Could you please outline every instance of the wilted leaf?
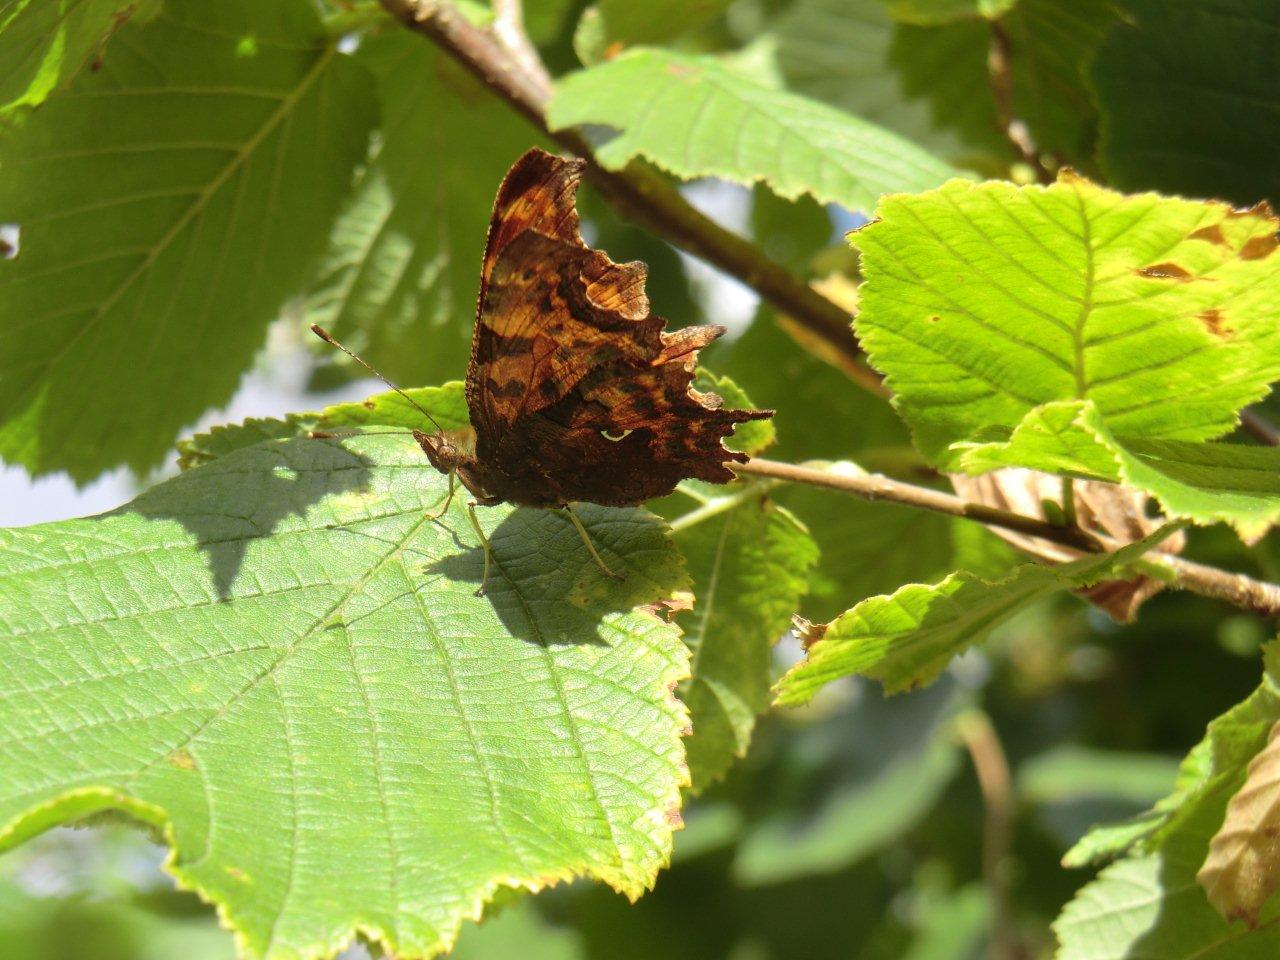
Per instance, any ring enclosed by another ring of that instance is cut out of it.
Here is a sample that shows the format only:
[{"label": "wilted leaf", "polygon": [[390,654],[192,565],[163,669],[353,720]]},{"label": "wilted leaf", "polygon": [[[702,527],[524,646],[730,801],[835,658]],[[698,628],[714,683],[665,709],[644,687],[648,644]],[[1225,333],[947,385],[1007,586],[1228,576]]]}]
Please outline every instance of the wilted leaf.
[{"label": "wilted leaf", "polygon": [[961,570],[937,584],[907,584],[890,596],[871,597],[830,622],[822,637],[810,647],[805,660],[790,670],[774,687],[775,703],[791,707],[807,703],[823,686],[843,676],[864,675],[880,680],[889,694],[930,684],[956,655],[983,639],[996,626],[1032,604],[1055,593],[1111,579],[1174,531],[1167,527],[1152,536],[1107,555],[1095,555],[1056,568],[1029,564],[1018,567],[1007,579],[992,583]]},{"label": "wilted leaf", "polygon": [[1091,400],[1114,435],[1152,440],[1203,440],[1233,429],[1239,408],[1261,397],[1280,374],[1280,329],[1274,322],[1273,305],[1280,296],[1280,257],[1273,256],[1277,221],[1265,209],[1240,214],[1225,205],[1151,196],[1122,196],[1072,176],[1047,187],[956,181],[922,195],[886,197],[877,210],[880,219],[853,235],[866,276],[856,328],[873,364],[883,372],[922,452],[945,466],[955,466],[959,455],[950,444],[988,439],[993,431],[1013,428],[1035,407],[1056,401]]},{"label": "wilted leaf", "polygon": [[870,209],[879,195],[898,190],[918,191],[938,185],[952,173],[951,168],[911,143],[879,127],[803,97],[761,85],[710,58],[661,50],[635,50],[591,69],[568,76],[559,85],[548,114],[554,130],[580,124],[604,124],[616,132],[597,147],[596,158],[606,167],[617,170],[639,155],[684,179],[713,176],[748,185],[761,180],[780,196],[794,198],[806,193],[823,202],[836,202],[850,209]]},{"label": "wilted leaf", "polygon": [[1112,437],[1091,401],[1049,403],[1030,412],[1005,443],[955,444],[951,450],[960,452],[962,468],[976,473],[1009,464],[1123,483],[1153,496],[1168,517],[1208,524],[1226,521],[1248,540],[1259,536],[1280,517],[1280,448],[1270,447]]},{"label": "wilted leaf", "polygon": [[104,56],[113,33],[127,22],[143,22],[154,18],[162,0],[12,0],[0,9],[0,120],[9,119],[21,108],[36,106],[68,82],[90,61]]},{"label": "wilted leaf", "polygon": [[231,396],[283,301],[302,287],[360,158],[376,111],[366,73],[333,48],[308,0],[202,2],[169,0],[156,21],[121,26],[103,69],[82,76],[0,142],[0,221],[19,223],[21,254],[0,269],[0,455],[36,474],[63,469],[82,482],[119,463],[141,470],[158,463],[180,428]]},{"label": "wilted leaf", "polygon": [[[364,39],[352,58],[369,69],[376,80],[382,111],[380,143],[333,227],[327,251],[314,279],[306,305],[308,320],[321,323],[396,382],[422,384],[460,376],[466,364],[474,318],[484,240],[494,196],[507,168],[539,137],[533,129],[462,70],[412,33],[398,29]],[[346,357],[331,350],[332,362],[345,363]]]},{"label": "wilted leaf", "polygon": [[1247,205],[1265,197],[1280,201],[1280,171],[1273,159],[1280,151],[1280,71],[1274,69],[1280,44],[1276,36],[1277,10],[1274,0],[1219,0],[1174,5],[1160,0],[1125,0],[1130,21],[1111,32],[1093,64],[1092,79],[1102,117],[1101,160],[1113,182],[1127,189],[1156,189],[1193,196],[1221,197]]},{"label": "wilted leaf", "polygon": [[446,483],[408,437],[364,435],[341,441],[294,439],[241,448],[166,482],[111,515],[0,532],[0,613],[7,667],[0,681],[0,847],[11,847],[48,827],[113,808],[160,828],[173,849],[167,868],[181,883],[217,904],[248,955],[281,958],[333,954],[358,931],[405,958],[434,955],[501,886],[536,888],[585,873],[636,897],[668,858],[685,770],[680,735],[688,716],[670,692],[687,674],[687,655],[675,628],[636,607],[663,600],[686,587],[682,564],[662,525],[641,510],[580,508],[595,545],[630,577],[622,585],[602,577],[567,520],[555,512],[494,507],[481,512],[495,559],[487,597],[474,596],[483,561],[460,496],[438,522],[426,516],[445,497]]},{"label": "wilted leaf", "polygon": [[1257,927],[1262,906],[1280,884],[1280,787],[1280,725],[1279,721],[1271,730],[1268,744],[1250,761],[1246,780],[1228,804],[1225,820],[1211,842],[1208,856],[1196,877],[1217,910],[1228,920],[1244,919],[1250,927]]},{"label": "wilted leaf", "polygon": [[[1087,532],[1102,534],[1121,543],[1133,543],[1155,532],[1165,520],[1146,516],[1147,495],[1118,484],[1080,480],[1073,483],[1072,496],[1076,514],[1076,525]],[[952,475],[953,488],[965,499],[1014,513],[1047,520],[1046,503],[1062,506],[1062,479],[1042,472],[1016,468],[1004,468],[976,477]],[[1121,622],[1133,620],[1140,606],[1164,588],[1163,580],[1139,574],[1122,580],[1103,581],[1076,592]],[[994,526],[988,529],[1007,542],[1042,561],[1061,563],[1080,558],[1081,552],[1044,539]],[[1185,546],[1185,534],[1178,532],[1164,541],[1159,548],[1164,553],[1180,553]]]}]

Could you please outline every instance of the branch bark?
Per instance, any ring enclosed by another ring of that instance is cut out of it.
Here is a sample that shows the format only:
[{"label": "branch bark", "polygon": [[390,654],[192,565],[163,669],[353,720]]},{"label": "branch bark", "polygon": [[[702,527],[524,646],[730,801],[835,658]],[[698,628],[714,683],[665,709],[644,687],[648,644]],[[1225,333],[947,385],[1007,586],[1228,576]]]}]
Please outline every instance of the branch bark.
[{"label": "branch bark", "polygon": [[754,244],[722,227],[696,210],[661,177],[637,163],[617,172],[597,165],[590,144],[575,130],[551,131],[545,117],[551,89],[529,75],[495,38],[471,25],[451,4],[440,0],[379,0],[393,17],[432,41],[562,147],[588,160],[587,178],[600,193],[630,219],[751,287],[767,302],[820,339],[848,362],[841,367],[864,388],[883,394],[880,376],[868,366],[853,334],[848,314],[767,256]]},{"label": "branch bark", "polygon": [[[870,501],[882,500],[962,518],[1031,535],[1086,553],[1112,552],[1124,545],[1117,541],[1088,533],[1076,527],[1054,525],[1047,521],[967,501],[957,496],[929,488],[913,485],[875,474],[851,475],[804,466],[754,458],[745,464],[736,464],[732,467],[739,473],[832,489]],[[1228,603],[1239,608],[1271,617],[1280,616],[1280,586],[1166,554],[1151,554],[1146,560],[1167,569],[1174,587]]]}]

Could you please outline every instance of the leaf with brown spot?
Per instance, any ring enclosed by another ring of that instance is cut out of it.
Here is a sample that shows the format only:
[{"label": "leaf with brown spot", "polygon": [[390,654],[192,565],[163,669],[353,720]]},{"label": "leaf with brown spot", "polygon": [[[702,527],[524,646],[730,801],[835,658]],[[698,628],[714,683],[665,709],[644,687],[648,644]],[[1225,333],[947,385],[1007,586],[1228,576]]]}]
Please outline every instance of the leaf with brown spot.
[{"label": "leaf with brown spot", "polygon": [[1158,279],[1171,279],[1181,281],[1189,281],[1192,277],[1190,272],[1176,263],[1168,262],[1163,262],[1138,269],[1137,273],[1146,277]]}]

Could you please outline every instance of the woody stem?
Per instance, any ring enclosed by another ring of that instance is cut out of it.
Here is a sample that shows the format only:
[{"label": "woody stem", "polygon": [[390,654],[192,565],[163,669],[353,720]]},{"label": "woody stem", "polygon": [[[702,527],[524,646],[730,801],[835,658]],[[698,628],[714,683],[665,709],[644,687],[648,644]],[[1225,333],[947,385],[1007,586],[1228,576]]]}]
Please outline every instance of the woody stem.
[{"label": "woody stem", "polygon": [[[832,489],[870,501],[881,500],[975,521],[991,526],[1027,534],[1086,553],[1112,552],[1123,546],[1118,541],[1082,530],[1077,526],[1066,526],[981,504],[970,502],[952,494],[895,480],[878,474],[852,474],[806,466],[753,458],[748,463],[732,465],[738,473]],[[1239,608],[1272,617],[1280,616],[1280,585],[1258,580],[1163,553],[1151,553],[1145,560],[1164,568],[1175,587],[1204,596],[1224,601]]]}]

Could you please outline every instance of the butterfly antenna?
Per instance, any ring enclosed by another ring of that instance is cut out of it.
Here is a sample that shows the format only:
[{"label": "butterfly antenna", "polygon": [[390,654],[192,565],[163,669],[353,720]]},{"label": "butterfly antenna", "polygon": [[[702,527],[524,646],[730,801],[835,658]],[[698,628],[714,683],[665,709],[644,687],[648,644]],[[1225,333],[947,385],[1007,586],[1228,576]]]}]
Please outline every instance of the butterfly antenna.
[{"label": "butterfly antenna", "polygon": [[318,324],[311,324],[310,329],[316,336],[345,353],[407,401],[425,416],[440,433],[444,433],[444,429],[425,408],[361,357],[349,349]]}]

